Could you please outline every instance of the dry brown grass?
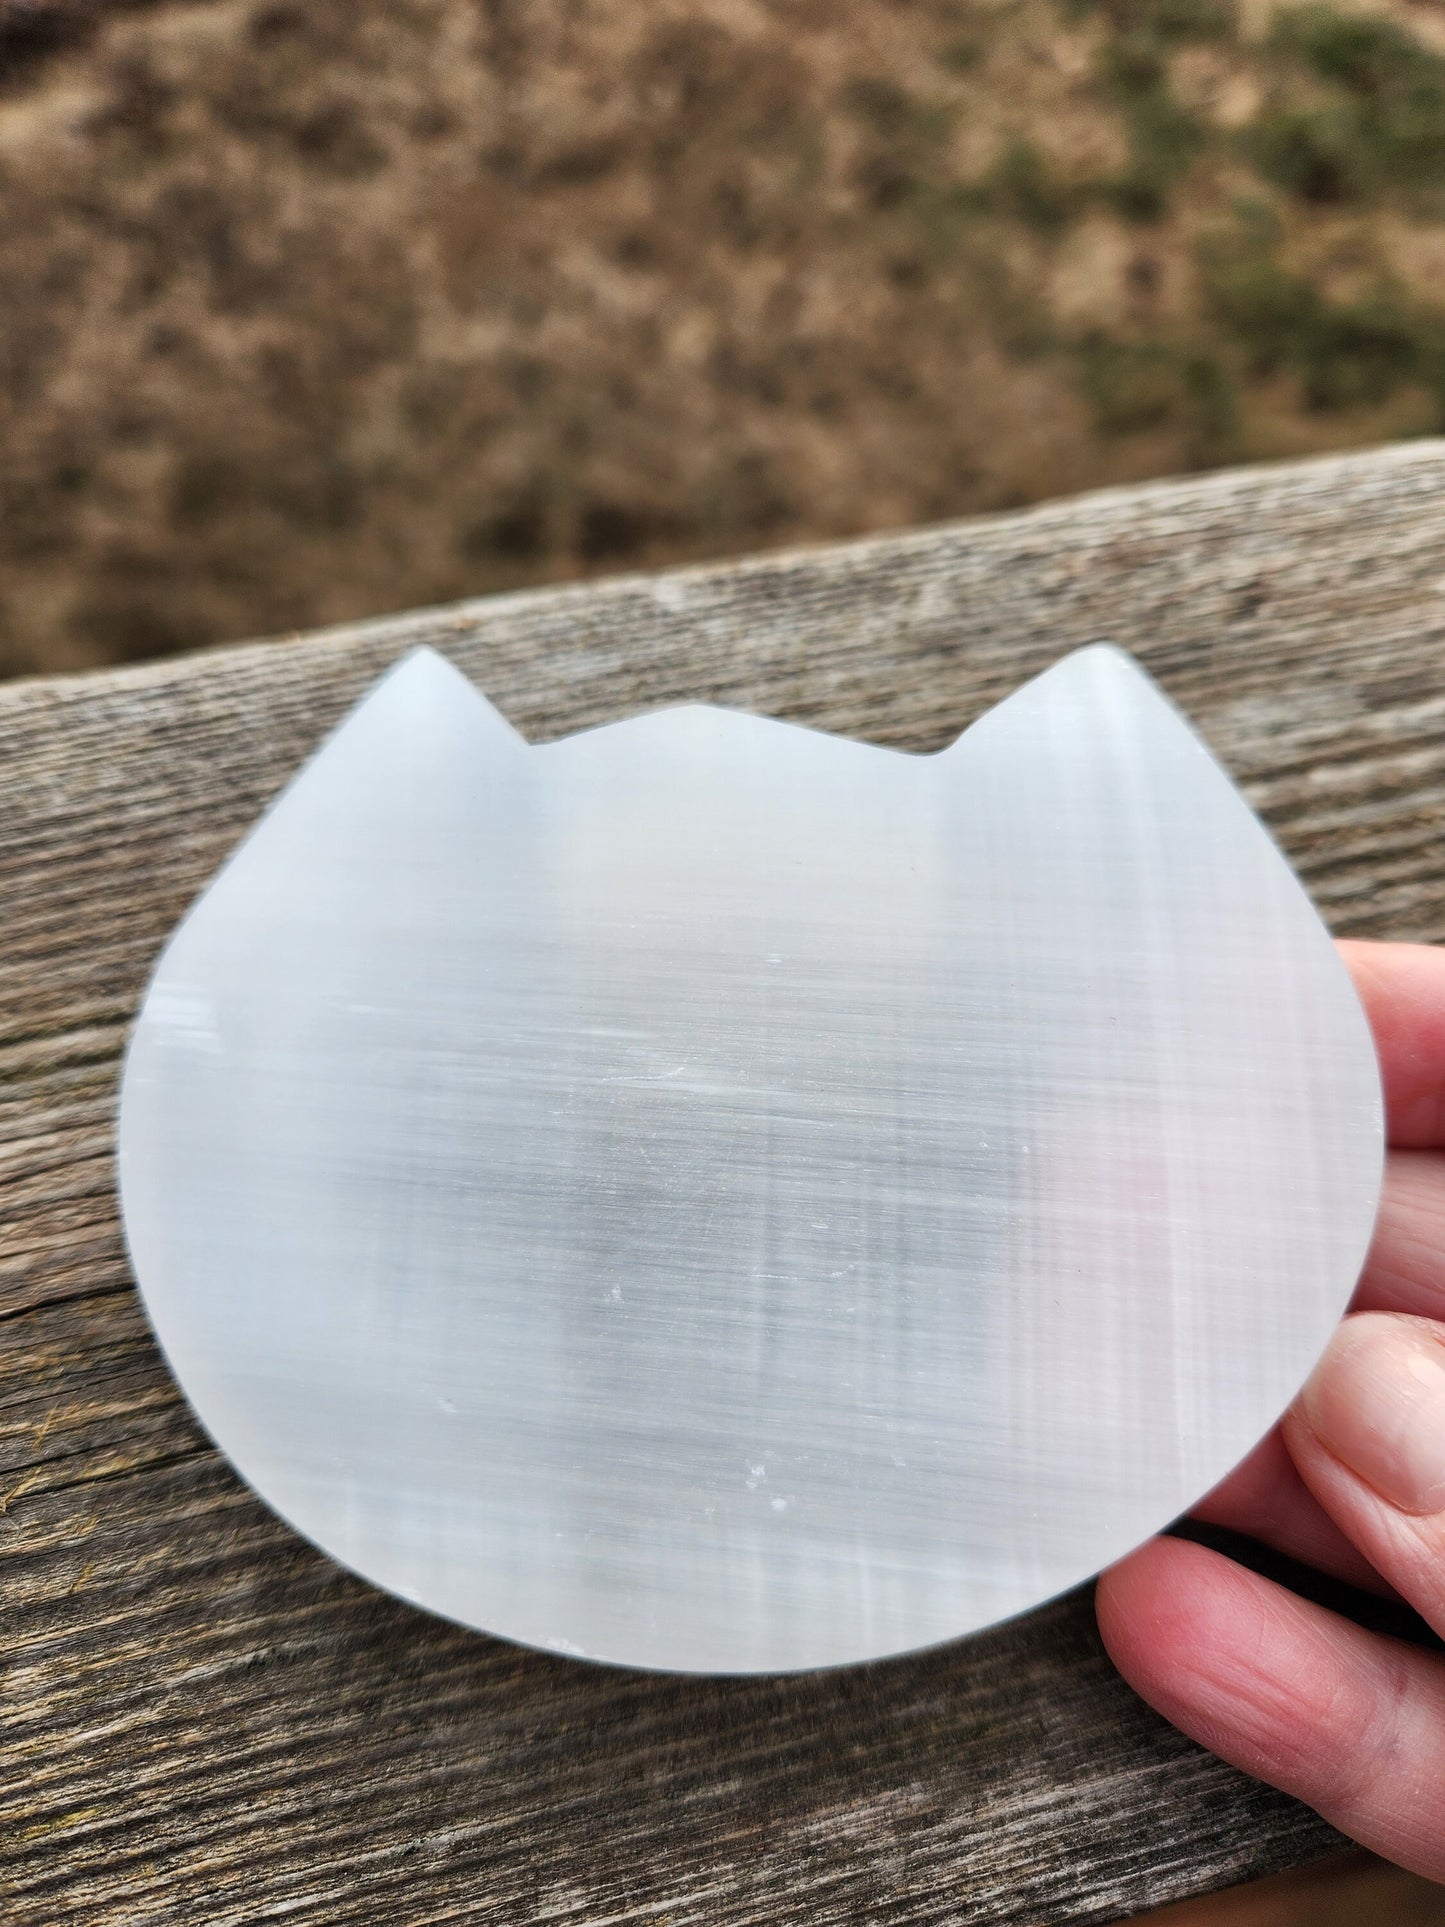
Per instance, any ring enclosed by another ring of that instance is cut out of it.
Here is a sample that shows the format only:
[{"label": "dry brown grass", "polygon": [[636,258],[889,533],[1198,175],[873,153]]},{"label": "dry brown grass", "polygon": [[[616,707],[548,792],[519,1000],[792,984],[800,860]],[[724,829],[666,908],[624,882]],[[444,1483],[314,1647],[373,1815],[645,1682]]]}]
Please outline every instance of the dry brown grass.
[{"label": "dry brown grass", "polygon": [[[217,0],[119,11],[12,66],[0,100],[0,668],[72,667],[397,608],[546,578],[930,520],[1157,473],[1419,432],[1442,419],[1445,239],[1434,205],[1387,179],[1354,198],[1311,198],[1262,174],[1250,132],[1316,83],[1282,62],[1258,4],[1180,30],[1162,0],[529,0]],[[1416,35],[1440,34],[1445,13],[1420,4],[1389,8]],[[1220,307],[1220,261],[1254,276]]]}]

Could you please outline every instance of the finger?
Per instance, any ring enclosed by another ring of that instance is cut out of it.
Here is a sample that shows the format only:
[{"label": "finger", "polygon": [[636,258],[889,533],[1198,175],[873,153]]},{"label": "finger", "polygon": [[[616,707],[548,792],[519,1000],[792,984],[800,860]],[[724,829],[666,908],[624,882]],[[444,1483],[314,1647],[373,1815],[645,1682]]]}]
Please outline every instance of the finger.
[{"label": "finger", "polygon": [[1430,1151],[1394,1151],[1388,1156],[1380,1211],[1368,1259],[1354,1299],[1353,1309],[1405,1312],[1445,1320],[1445,1157]]},{"label": "finger", "polygon": [[1368,1311],[1348,1318],[1338,1330],[1282,1428],[1285,1443],[1307,1486],[1332,1518],[1397,1592],[1439,1633],[1445,1634],[1445,1328],[1429,1319]]},{"label": "finger", "polygon": [[1445,1663],[1433,1655],[1362,1630],[1207,1549],[1176,1540],[1155,1541],[1104,1575],[1096,1592],[1100,1630],[1111,1657],[1134,1689],[1166,1718],[1220,1757],[1308,1803],[1356,1841],[1428,1878],[1445,1880],[1445,1837],[1439,1790],[1445,1782]]},{"label": "finger", "polygon": [[1445,1147],[1445,949],[1422,945],[1345,942],[1339,946],[1369,1020],[1380,1060],[1389,1142],[1396,1147]]},{"label": "finger", "polygon": [[[1245,1534],[1302,1563],[1368,1591],[1390,1596],[1394,1591],[1345,1535],[1308,1488],[1277,1429],[1195,1509],[1194,1517]],[[1401,1151],[1389,1156],[1379,1220],[1369,1260],[1354,1301],[1355,1309],[1402,1311],[1445,1319],[1445,1157],[1433,1152]]]},{"label": "finger", "polygon": [[1245,1535],[1317,1571],[1374,1594],[1390,1597],[1393,1591],[1310,1492],[1276,1428],[1222,1484],[1217,1487],[1193,1510],[1193,1518]]}]

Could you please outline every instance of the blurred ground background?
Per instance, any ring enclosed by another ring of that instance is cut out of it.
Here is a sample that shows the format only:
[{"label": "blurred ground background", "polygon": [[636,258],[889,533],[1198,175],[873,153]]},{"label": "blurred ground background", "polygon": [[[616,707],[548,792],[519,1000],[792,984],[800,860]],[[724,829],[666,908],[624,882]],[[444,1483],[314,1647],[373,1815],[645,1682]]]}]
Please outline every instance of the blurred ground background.
[{"label": "blurred ground background", "polygon": [[1276,5],[1264,0],[282,0],[0,0],[0,672],[105,663],[587,572],[747,550],[1015,505],[1091,485],[1429,432],[1445,419],[1445,0]]}]

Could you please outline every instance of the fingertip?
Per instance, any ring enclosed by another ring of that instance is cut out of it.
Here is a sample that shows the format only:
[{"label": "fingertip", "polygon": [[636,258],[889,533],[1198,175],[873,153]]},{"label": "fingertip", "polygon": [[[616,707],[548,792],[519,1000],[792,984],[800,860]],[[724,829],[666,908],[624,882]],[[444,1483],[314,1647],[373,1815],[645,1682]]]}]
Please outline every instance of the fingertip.
[{"label": "fingertip", "polygon": [[1096,1613],[1102,1638],[1111,1659],[1131,1685],[1153,1704],[1164,1684],[1174,1680],[1187,1654],[1199,1654],[1201,1635],[1206,1637],[1222,1606],[1221,1594],[1231,1589],[1231,1575],[1245,1576],[1240,1568],[1212,1550],[1185,1540],[1162,1538],[1150,1542],[1100,1576],[1096,1590]]},{"label": "fingertip", "polygon": [[1138,1696],[1193,1739],[1247,1771],[1278,1781],[1297,1775],[1299,1754],[1331,1705],[1348,1702],[1329,1637],[1321,1635],[1328,1616],[1216,1552],[1188,1542],[1165,1539],[1143,1549],[1114,1569],[1101,1587],[1100,1630],[1111,1659]]},{"label": "fingertip", "polygon": [[1153,1540],[1101,1574],[1096,1585],[1095,1605],[1101,1633],[1113,1658],[1115,1645],[1130,1645],[1136,1626],[1153,1622],[1160,1599],[1161,1581],[1166,1581],[1170,1550],[1165,1540]]},{"label": "fingertip", "polygon": [[1392,1591],[1335,1523],[1306,1484],[1277,1426],[1220,1485],[1205,1496],[1192,1512],[1194,1519],[1239,1533],[1309,1567],[1342,1580],[1362,1590],[1389,1597]]},{"label": "fingertip", "polygon": [[1370,1024],[1380,1061],[1390,1144],[1401,1147],[1440,1147],[1445,1144],[1445,948],[1418,944],[1343,941],[1338,946]]},{"label": "fingertip", "polygon": [[1445,1780],[1445,1664],[1434,1656],[1371,1634],[1199,1545],[1167,1539],[1146,1546],[1105,1573],[1097,1585],[1097,1612],[1104,1644],[1120,1672],[1142,1699],[1188,1736],[1237,1767],[1307,1802],[1361,1843],[1435,1880],[1445,1878],[1445,1851],[1440,1838],[1438,1788]]},{"label": "fingertip", "polygon": [[1100,1630],[1112,1661],[1141,1698],[1190,1737],[1232,1763],[1325,1809],[1338,1793],[1337,1781],[1359,1757],[1376,1701],[1376,1685],[1386,1663],[1384,1643],[1205,1547],[1166,1539],[1123,1562],[1101,1585]]}]

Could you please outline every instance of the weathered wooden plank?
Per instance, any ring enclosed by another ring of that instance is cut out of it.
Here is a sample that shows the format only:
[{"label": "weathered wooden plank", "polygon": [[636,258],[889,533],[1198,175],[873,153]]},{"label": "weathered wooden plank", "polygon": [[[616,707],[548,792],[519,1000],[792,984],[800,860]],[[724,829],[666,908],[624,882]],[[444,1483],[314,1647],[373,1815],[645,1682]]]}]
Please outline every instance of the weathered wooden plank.
[{"label": "weathered wooden plank", "polygon": [[520,1652],[421,1617],[342,1574],[276,1524],[220,1463],[185,1412],[152,1348],[126,1273],[112,1195],[111,1125],[118,1054],[149,963],[174,919],[257,811],[378,670],[417,640],[443,647],[527,733],[541,737],[684,697],[731,703],[915,748],[933,747],[1069,647],[1108,636],[1136,651],[1199,722],[1270,822],[1342,933],[1445,937],[1445,447],[1420,444],[1373,455],[1105,495],[1011,517],[737,566],[519,597],[96,677],[0,688],[0,1574],[5,1624],[3,1886],[7,1922],[177,1922],[718,1922],[1066,1923],[1099,1921],[1321,1853],[1335,1838],[1313,1817],[1209,1760],[1148,1715],[1110,1673],[1081,1596],[964,1646],[851,1672],[785,1681],[656,1680]]}]

